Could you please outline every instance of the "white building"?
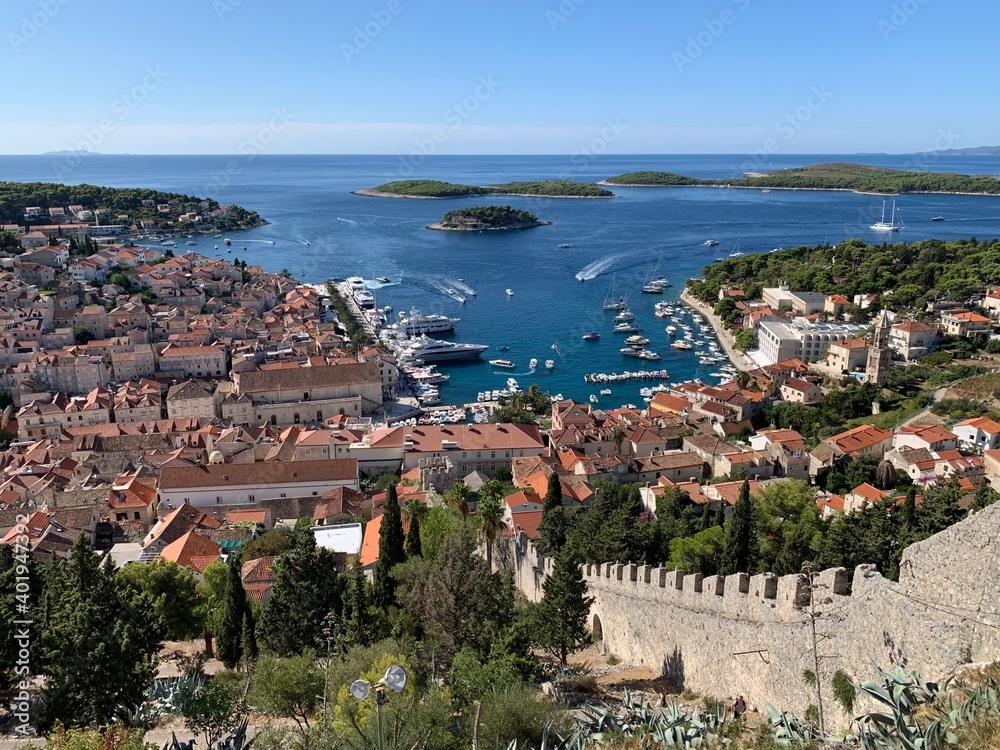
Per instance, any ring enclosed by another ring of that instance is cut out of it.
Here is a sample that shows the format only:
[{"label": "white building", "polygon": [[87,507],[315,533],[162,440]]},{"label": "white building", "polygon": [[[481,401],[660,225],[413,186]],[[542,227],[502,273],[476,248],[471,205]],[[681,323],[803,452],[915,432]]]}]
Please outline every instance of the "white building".
[{"label": "white building", "polygon": [[797,318],[788,323],[781,321],[766,321],[759,323],[757,331],[758,339],[758,350],[754,358],[761,365],[770,365],[796,357],[808,362],[819,359],[832,342],[852,338],[865,329],[861,326],[843,323],[812,322],[803,318]]},{"label": "white building", "polygon": [[215,464],[204,466],[165,466],[160,473],[160,502],[177,508],[185,502],[196,507],[251,503],[282,498],[320,498],[327,492],[341,486],[359,490],[358,465],[355,459],[330,459],[324,460],[255,463],[249,464]]}]

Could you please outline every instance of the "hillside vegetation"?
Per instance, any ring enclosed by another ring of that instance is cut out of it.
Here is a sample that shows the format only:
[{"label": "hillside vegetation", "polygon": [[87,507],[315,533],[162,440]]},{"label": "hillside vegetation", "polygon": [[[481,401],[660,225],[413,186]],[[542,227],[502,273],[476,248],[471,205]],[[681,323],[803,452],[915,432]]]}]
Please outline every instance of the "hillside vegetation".
[{"label": "hillside vegetation", "polygon": [[771,172],[762,175],[719,180],[694,178],[668,172],[639,171],[608,178],[605,183],[615,185],[682,186],[687,185],[843,190],[888,194],[926,192],[1000,194],[1000,180],[993,176],[973,176],[954,173],[922,172],[890,169],[850,163],[826,163]]},{"label": "hillside vegetation", "polygon": [[908,307],[923,308],[928,301],[939,300],[963,301],[975,295],[984,293],[989,286],[1000,284],[1000,240],[980,241],[971,238],[945,242],[937,240],[871,246],[858,238],[833,246],[798,247],[773,253],[754,254],[724,260],[704,268],[702,279],[690,279],[687,286],[696,297],[714,303],[721,285],[726,284],[745,289],[749,298],[758,297],[761,286],[775,286],[782,280],[795,290],[845,294],[850,300],[855,294],[879,294],[881,306],[896,309]]},{"label": "hillside vegetation", "polygon": [[474,220],[481,226],[476,228],[494,229],[523,228],[541,225],[536,215],[529,212],[513,208],[509,205],[499,206],[488,206],[464,208],[447,212],[441,222],[441,226],[449,228],[459,228],[463,221]]},{"label": "hillside vegetation", "polygon": [[[199,212],[205,211],[198,204],[203,200],[198,197],[143,188],[116,188],[86,184],[74,185],[34,182],[30,183],[0,182],[0,223],[25,224],[24,209],[30,206],[38,206],[46,210],[45,215],[30,223],[47,224],[54,221],[48,217],[47,209],[72,205],[80,205],[89,210],[108,207],[113,215],[127,213],[132,221],[171,218],[190,211]],[[214,222],[218,228],[232,228],[258,226],[264,223],[258,214],[230,204],[228,217]],[[169,217],[159,214],[155,205],[143,206],[142,200],[151,200],[158,204],[172,203]],[[219,208],[218,202],[208,198],[208,211]],[[65,221],[77,221],[69,216]]]},{"label": "hillside vegetation", "polygon": [[550,197],[614,197],[613,193],[594,184],[563,180],[523,181],[481,186],[458,184],[434,180],[407,180],[386,183],[366,191],[375,195],[432,198],[451,198],[484,195],[526,195]]}]

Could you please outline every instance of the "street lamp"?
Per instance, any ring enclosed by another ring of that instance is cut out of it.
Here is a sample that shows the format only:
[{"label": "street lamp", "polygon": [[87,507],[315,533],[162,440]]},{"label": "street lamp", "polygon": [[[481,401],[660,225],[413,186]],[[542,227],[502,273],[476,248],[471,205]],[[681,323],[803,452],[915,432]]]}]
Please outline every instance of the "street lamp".
[{"label": "street lamp", "polygon": [[350,687],[350,694],[358,701],[365,701],[374,689],[377,720],[378,749],[383,750],[381,707],[389,701],[386,688],[397,693],[405,689],[408,682],[408,675],[405,669],[399,665],[391,665],[386,671],[382,679],[374,685],[363,679],[359,679],[353,682]]}]

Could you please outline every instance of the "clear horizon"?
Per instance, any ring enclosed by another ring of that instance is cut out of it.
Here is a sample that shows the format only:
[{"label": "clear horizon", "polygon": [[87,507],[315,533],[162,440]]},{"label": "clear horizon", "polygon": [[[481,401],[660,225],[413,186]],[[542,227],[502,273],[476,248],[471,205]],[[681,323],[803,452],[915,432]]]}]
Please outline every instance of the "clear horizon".
[{"label": "clear horizon", "polygon": [[[471,4],[453,0],[360,0],[336,5],[310,1],[278,7],[260,0],[179,0],[169,6],[122,4],[107,0],[12,0],[5,16],[0,54],[9,106],[0,120],[0,138],[11,156],[82,150],[131,155],[302,154],[369,155],[414,153],[451,155],[680,154],[905,154],[997,143],[1000,101],[984,92],[1000,90],[1000,52],[995,43],[1000,4],[984,0],[946,5],[917,0],[847,0],[835,5],[804,4],[790,0],[719,0],[685,5],[636,0],[611,6],[586,0],[546,0],[528,7],[492,0]],[[102,40],[139,41],[106,47]]]}]

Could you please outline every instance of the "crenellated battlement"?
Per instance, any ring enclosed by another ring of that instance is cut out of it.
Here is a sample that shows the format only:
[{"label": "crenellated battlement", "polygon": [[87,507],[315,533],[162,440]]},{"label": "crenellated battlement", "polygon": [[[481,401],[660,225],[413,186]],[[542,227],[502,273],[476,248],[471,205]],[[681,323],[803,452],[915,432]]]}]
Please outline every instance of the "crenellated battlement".
[{"label": "crenellated battlement", "polygon": [[[804,575],[746,574],[705,576],[648,565],[609,563],[583,565],[582,572],[592,598],[591,625],[602,648],[633,664],[645,664],[681,685],[710,696],[744,694],[752,704],[760,706],[764,700],[793,711],[804,711],[813,700],[812,692],[803,686],[802,673],[815,669],[814,637],[819,635],[821,681],[828,689],[834,673],[840,668],[857,680],[871,676],[871,665],[902,664],[928,675],[945,675],[966,662],[993,660],[1000,650],[1000,503],[904,550],[898,582],[888,581],[871,566],[857,566],[848,594],[848,576],[842,567],[821,571],[810,578]],[[545,578],[552,573],[553,560],[540,553],[523,533],[508,540],[505,565],[513,572],[518,587],[531,601],[541,600]]]}]

